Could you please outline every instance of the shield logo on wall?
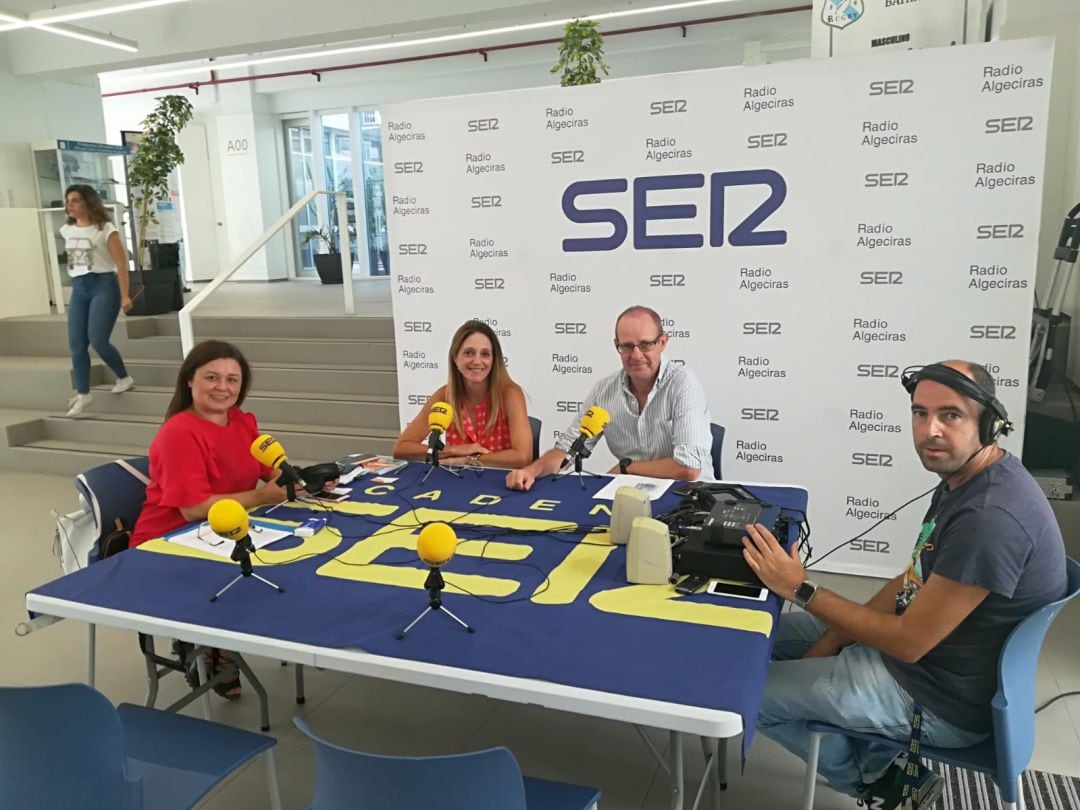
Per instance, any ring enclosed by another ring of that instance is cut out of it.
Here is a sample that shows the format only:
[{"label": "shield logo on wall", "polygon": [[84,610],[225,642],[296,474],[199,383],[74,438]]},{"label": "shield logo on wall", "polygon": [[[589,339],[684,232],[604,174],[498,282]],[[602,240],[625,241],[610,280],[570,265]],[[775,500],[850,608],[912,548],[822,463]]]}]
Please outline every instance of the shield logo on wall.
[{"label": "shield logo on wall", "polygon": [[825,25],[838,29],[842,29],[859,20],[864,14],[863,0],[824,0],[822,11],[822,20]]}]

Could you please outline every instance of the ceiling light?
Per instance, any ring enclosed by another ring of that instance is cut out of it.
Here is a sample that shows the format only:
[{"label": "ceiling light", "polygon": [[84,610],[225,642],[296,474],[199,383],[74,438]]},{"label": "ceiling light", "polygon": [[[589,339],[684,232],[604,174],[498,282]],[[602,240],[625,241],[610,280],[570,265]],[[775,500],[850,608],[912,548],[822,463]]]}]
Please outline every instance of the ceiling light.
[{"label": "ceiling light", "polygon": [[131,2],[111,3],[87,3],[72,7],[70,11],[55,8],[31,14],[25,19],[4,14],[2,19],[9,20],[8,24],[0,25],[0,32],[38,26],[72,21],[135,11],[183,2],[188,0],[132,0]]},{"label": "ceiling light", "polygon": [[0,13],[0,20],[7,20],[20,23],[19,27],[27,27],[37,30],[133,53],[138,52],[137,42],[72,26],[61,26],[35,22],[29,22],[5,13]]},{"label": "ceiling light", "polygon": [[569,18],[551,20],[404,40],[395,40],[348,47],[334,48],[227,62],[221,61],[208,62],[199,66],[162,71],[151,71],[125,75],[117,74],[110,78],[123,81],[142,81],[148,79],[159,79],[215,71],[330,57],[348,54],[375,52],[416,46],[451,42],[490,36],[564,26],[573,20],[584,19],[598,21],[623,17],[679,10],[721,4],[733,0],[689,0],[656,6],[592,14],[585,14]]}]

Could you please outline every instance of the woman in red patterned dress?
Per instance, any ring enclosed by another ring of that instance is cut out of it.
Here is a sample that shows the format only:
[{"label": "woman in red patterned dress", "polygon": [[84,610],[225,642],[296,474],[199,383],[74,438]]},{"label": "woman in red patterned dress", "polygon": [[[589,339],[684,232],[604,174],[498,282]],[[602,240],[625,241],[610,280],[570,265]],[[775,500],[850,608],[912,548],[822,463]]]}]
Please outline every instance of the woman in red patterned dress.
[{"label": "woman in red patterned dress", "polygon": [[520,386],[512,380],[507,370],[498,338],[488,324],[471,319],[461,326],[454,335],[450,349],[448,382],[433,393],[416,416],[402,432],[393,450],[394,457],[411,460],[425,460],[427,448],[423,441],[429,433],[428,419],[433,403],[446,402],[453,406],[453,420],[444,437],[445,446],[440,459],[466,461],[494,467],[517,468],[532,462],[532,433],[528,420],[524,394]]}]

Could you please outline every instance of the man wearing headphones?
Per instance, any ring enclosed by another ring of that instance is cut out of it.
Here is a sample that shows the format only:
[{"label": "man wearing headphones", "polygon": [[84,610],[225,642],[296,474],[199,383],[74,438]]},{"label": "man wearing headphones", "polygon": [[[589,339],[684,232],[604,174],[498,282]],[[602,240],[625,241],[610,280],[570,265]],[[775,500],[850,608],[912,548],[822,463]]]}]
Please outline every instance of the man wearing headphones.
[{"label": "man wearing headphones", "polygon": [[[766,735],[805,760],[809,746],[808,720],[904,740],[920,729],[923,744],[939,747],[967,747],[987,737],[991,731],[990,704],[997,687],[997,665],[1001,647],[1012,628],[1030,613],[1064,595],[1067,587],[1063,539],[1046,497],[1018,459],[995,444],[997,437],[1012,430],[1005,410],[994,394],[994,380],[983,367],[970,362],[950,361],[906,370],[901,381],[910,396],[914,445],[923,467],[941,477],[916,541],[910,565],[862,606],[808,580],[795,548],[786,553],[765,526],[749,526],[743,556],[769,589],[806,610],[782,615],[757,726]],[[834,789],[856,797],[872,809],[899,807],[904,788],[918,791],[918,807],[932,807],[944,787],[941,778],[928,771],[907,774],[894,762],[895,749],[838,735],[826,735],[821,739],[819,771]]]}]

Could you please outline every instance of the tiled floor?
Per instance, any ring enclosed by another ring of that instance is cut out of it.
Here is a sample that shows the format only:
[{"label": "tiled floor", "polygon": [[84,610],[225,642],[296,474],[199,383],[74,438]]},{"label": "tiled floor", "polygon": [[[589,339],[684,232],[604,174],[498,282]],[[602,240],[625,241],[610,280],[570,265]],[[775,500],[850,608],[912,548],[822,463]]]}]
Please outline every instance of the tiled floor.
[{"label": "tiled floor", "polygon": [[[603,810],[649,810],[669,807],[668,781],[630,725],[486,699],[319,671],[307,671],[307,704],[298,708],[293,701],[293,672],[274,661],[256,659],[251,661],[271,695],[272,733],[282,738],[276,754],[285,808],[298,808],[309,798],[313,783],[313,754],[306,740],[291,724],[291,714],[300,713],[317,733],[335,742],[377,752],[412,754],[456,752],[498,745],[510,746],[527,773],[597,785],[603,790]],[[86,626],[67,620],[20,639],[10,630],[25,617],[23,594],[29,588],[55,577],[60,568],[52,553],[53,520],[48,510],[67,511],[75,507],[74,490],[66,477],[0,472],[0,491],[7,493],[0,508],[0,522],[5,528],[0,569],[0,683],[39,684],[84,679]],[[736,744],[729,748],[730,787],[725,796],[725,808],[798,808],[803,765],[771,742],[758,735],[744,773],[739,775]],[[1039,716],[1034,768],[1080,776],[1080,696],[1060,701]],[[1062,614],[1050,632],[1040,664],[1038,692],[1040,700],[1067,689],[1080,690],[1080,604],[1074,603]],[[98,635],[98,687],[113,701],[141,702],[144,692],[143,670],[132,633],[100,629]],[[202,806],[207,810],[244,810],[268,807],[262,765],[256,761],[226,782]],[[255,729],[257,704],[249,694],[233,705],[213,697],[216,721]],[[864,598],[878,586],[871,580],[825,575],[820,578],[851,598]],[[822,788],[816,806],[822,810],[854,808],[853,801]],[[699,777],[703,760],[697,745],[688,745],[687,778]],[[161,703],[177,698],[184,690],[174,675],[162,684]],[[655,730],[649,734],[658,747],[666,747],[667,735]],[[692,659],[671,664],[692,667]]]}]

